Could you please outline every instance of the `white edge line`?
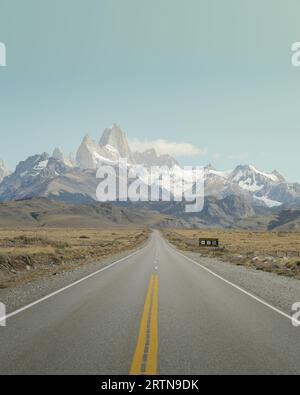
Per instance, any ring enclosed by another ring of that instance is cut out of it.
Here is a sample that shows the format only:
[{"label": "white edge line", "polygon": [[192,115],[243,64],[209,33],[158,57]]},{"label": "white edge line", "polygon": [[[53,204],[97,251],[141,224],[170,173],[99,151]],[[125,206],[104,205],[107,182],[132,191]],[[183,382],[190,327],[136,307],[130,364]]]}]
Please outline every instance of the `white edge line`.
[{"label": "white edge line", "polygon": [[70,288],[81,283],[90,278],[95,276],[100,273],[111,268],[117,264],[132,257],[136,255],[140,252],[145,248],[147,247],[147,244],[144,248],[140,249],[137,251],[106,266],[70,284],[46,296],[41,298],[36,301],[29,304],[11,313],[10,313],[3,317],[0,317],[0,323],[24,311],[29,309],[34,306],[42,302],[47,300],[56,295],[61,293]]},{"label": "white edge line", "polygon": [[211,270],[202,265],[198,262],[178,251],[175,247],[171,246],[171,248],[174,252],[183,257],[187,260],[198,266],[212,275],[238,290],[248,296],[267,307],[276,312],[282,316],[293,322],[294,322],[294,318],[285,313],[279,309],[266,302],[258,297],[249,292],[237,285],[217,274]]}]

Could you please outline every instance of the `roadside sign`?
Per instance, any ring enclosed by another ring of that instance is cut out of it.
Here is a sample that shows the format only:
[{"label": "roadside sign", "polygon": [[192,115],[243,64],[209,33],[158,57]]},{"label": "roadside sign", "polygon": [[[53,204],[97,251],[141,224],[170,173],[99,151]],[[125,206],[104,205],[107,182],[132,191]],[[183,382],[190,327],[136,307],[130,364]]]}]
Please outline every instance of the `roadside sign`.
[{"label": "roadside sign", "polygon": [[201,246],[206,247],[219,247],[219,239],[200,238],[199,240],[199,244],[200,248]]}]

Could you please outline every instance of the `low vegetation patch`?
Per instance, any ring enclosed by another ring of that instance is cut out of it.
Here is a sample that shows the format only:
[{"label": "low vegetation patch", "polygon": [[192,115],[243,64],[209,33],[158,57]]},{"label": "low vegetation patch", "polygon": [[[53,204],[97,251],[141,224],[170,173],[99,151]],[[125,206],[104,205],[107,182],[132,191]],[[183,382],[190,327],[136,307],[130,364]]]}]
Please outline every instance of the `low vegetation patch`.
[{"label": "low vegetation patch", "polygon": [[75,268],[79,266],[93,261],[136,248],[147,240],[149,233],[149,229],[131,229],[119,228],[121,229],[108,230],[88,229],[83,231],[82,229],[62,229],[0,230],[0,288],[6,288],[21,283],[31,281],[36,278],[43,275],[55,275],[59,272]]},{"label": "low vegetation patch", "polygon": [[[170,242],[183,251],[190,251],[198,253],[201,256],[215,258],[224,261],[230,262],[236,265],[241,265],[264,271],[276,273],[282,275],[300,279],[300,233],[294,232],[259,232],[223,230],[213,230],[167,229],[162,231],[165,236]],[[199,247],[199,238],[220,238],[220,248],[206,247]]]}]

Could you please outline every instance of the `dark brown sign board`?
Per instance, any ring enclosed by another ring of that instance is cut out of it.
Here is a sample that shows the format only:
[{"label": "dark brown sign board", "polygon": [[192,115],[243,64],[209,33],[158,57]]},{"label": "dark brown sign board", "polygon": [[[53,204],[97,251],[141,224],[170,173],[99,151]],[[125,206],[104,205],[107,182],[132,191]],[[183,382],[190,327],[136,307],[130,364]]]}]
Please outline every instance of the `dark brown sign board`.
[{"label": "dark brown sign board", "polygon": [[199,246],[210,247],[219,247],[219,239],[212,239],[206,238],[203,238],[199,239]]}]

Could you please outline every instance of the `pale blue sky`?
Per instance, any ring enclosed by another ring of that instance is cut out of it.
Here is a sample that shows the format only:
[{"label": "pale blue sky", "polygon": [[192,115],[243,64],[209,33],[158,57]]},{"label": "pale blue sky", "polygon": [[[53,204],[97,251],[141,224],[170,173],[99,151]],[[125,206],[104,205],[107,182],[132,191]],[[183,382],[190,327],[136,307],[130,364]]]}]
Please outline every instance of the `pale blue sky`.
[{"label": "pale blue sky", "polygon": [[98,141],[104,128],[115,122],[120,123],[131,139],[164,139],[177,142],[186,142],[208,150],[207,155],[181,158],[182,163],[203,165],[212,162],[217,168],[227,169],[241,163],[251,163],[264,170],[278,169],[291,181],[300,181],[299,167],[300,125],[300,70],[291,66],[291,44],[300,40],[300,0],[52,0],[0,0],[0,42],[5,42],[7,49],[7,68],[0,68],[0,132],[1,140],[0,155],[12,169],[17,162],[32,154],[49,151],[59,144],[65,151],[75,151],[87,131]]}]

